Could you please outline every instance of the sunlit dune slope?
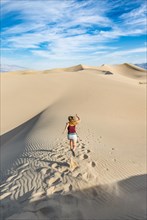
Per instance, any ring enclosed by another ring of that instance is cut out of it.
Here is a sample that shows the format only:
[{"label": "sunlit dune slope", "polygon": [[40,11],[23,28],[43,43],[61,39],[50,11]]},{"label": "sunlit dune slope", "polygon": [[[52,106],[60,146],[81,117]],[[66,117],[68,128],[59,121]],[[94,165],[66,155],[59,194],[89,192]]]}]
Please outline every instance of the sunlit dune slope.
[{"label": "sunlit dune slope", "polygon": [[114,65],[103,65],[97,68],[100,70],[105,71],[109,71],[115,74],[119,74],[129,78],[140,80],[146,80],[147,76],[147,71],[137,66],[131,64],[125,63],[124,64]]}]

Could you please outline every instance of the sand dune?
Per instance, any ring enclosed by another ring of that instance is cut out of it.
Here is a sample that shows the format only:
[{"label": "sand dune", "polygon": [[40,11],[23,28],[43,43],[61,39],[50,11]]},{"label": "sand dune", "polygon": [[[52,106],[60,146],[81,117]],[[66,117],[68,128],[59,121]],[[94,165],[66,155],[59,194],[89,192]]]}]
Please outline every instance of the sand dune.
[{"label": "sand dune", "polygon": [[39,71],[33,70],[19,70],[15,71],[12,71],[4,73],[1,74],[7,74],[7,75],[11,74],[18,75],[22,75],[31,74],[35,74],[39,73]]},{"label": "sand dune", "polygon": [[79,64],[79,65],[67,68],[59,68],[48,70],[43,71],[42,73],[46,73],[44,74],[55,72],[59,73],[60,72],[71,72],[84,71],[84,72],[88,71],[92,70],[91,71],[96,73],[99,74],[107,75],[111,75],[115,74],[116,75],[114,79],[117,80],[122,81],[126,81],[126,83],[128,79],[126,78],[132,79],[138,81],[138,83],[142,84],[146,84],[147,82],[147,72],[146,70],[132,64],[126,63],[122,64],[116,65],[109,65],[105,64],[99,67],[93,66],[89,66],[81,64]]},{"label": "sand dune", "polygon": [[109,71],[113,73],[118,74],[125,76],[129,78],[140,80],[146,80],[147,78],[147,71],[137,66],[131,64],[125,63],[123,64],[110,66],[108,65],[104,65],[98,68],[101,70],[108,71]]},{"label": "sand dune", "polygon": [[84,65],[82,64],[80,64],[75,66],[64,68],[57,68],[43,71],[43,73],[59,72],[65,72],[63,71],[68,72],[75,72],[84,70],[91,69],[97,70],[97,67]]},{"label": "sand dune", "polygon": [[[47,219],[51,218],[56,219],[72,219],[73,217],[78,220],[95,219],[146,219],[146,202],[145,198],[146,174],[146,169],[145,165],[146,159],[146,136],[145,132],[146,124],[146,86],[139,84],[140,79],[144,82],[146,73],[141,69],[137,69],[129,64],[121,64],[123,65],[113,66],[106,65],[99,67],[91,67],[84,65],[80,65],[69,68],[49,70],[48,74],[43,74],[45,71],[36,71],[36,74],[18,74],[7,73],[2,75],[2,105],[1,150],[1,215],[3,219]],[[78,140],[76,154],[74,159],[69,149],[67,137],[62,134],[68,115],[78,113],[82,120],[78,128]],[[112,72],[112,75],[104,74],[108,71]]]},{"label": "sand dune", "polygon": [[92,69],[97,70],[97,68],[93,66],[89,66],[81,64],[78,64],[80,65],[70,67],[68,68],[64,68],[64,71],[71,72],[73,72],[85,70],[91,70]]}]

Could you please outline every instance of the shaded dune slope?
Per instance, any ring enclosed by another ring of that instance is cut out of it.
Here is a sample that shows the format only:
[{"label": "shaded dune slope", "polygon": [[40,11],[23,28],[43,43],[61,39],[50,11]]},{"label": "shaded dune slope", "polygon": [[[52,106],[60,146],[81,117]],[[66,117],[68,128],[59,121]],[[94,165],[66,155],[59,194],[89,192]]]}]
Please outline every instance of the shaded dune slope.
[{"label": "shaded dune slope", "polygon": [[[15,168],[14,164],[17,160],[23,153],[26,149],[26,138],[29,133],[34,126],[41,114],[40,112],[39,114],[35,116],[31,119],[23,124],[2,135],[1,134],[0,141],[1,144],[0,149],[1,155],[3,155],[1,158],[1,174],[6,171],[6,173],[9,173],[9,171],[12,167],[13,169]],[[14,146],[14,148],[11,147]],[[2,174],[1,178],[3,176]]]}]

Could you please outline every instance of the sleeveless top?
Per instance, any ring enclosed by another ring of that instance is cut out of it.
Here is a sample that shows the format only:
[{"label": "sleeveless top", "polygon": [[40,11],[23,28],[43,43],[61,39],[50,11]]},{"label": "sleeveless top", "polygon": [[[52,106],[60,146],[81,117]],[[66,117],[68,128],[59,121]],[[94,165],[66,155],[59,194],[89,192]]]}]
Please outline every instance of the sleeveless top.
[{"label": "sleeveless top", "polygon": [[76,133],[75,125],[71,126],[70,124],[68,127],[68,134],[72,133]]}]

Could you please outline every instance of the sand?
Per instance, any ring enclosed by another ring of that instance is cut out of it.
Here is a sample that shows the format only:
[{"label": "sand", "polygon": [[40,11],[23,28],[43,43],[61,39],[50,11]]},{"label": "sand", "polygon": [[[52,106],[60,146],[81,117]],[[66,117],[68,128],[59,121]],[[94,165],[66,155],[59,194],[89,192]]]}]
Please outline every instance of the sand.
[{"label": "sand", "polygon": [[[95,220],[134,219],[146,219],[146,122],[146,71],[130,64],[113,65],[104,65],[100,67],[92,67],[84,65],[80,65],[73,67],[41,71],[21,71],[6,73],[1,75],[1,185],[1,219],[37,219],[41,220],[48,219]],[[77,113],[81,118],[81,122],[77,129],[79,135],[76,152],[76,158],[72,156],[67,138],[63,131],[69,115],[74,115]]]}]

